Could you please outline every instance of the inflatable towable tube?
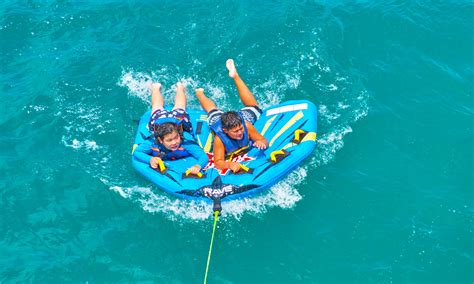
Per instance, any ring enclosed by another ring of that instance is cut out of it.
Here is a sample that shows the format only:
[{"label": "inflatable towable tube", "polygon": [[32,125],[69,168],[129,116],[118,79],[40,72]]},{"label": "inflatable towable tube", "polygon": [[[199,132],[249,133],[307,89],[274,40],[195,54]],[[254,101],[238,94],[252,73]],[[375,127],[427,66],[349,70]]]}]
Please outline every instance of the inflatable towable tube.
[{"label": "inflatable towable tube", "polygon": [[[314,104],[305,100],[294,100],[266,108],[253,126],[269,141],[269,147],[263,151],[254,147],[244,154],[232,158],[232,161],[239,162],[244,166],[236,175],[229,170],[218,170],[214,168],[212,149],[213,136],[207,122],[207,115],[204,111],[188,109],[193,126],[194,136],[198,144],[208,154],[209,162],[200,175],[196,176],[187,174],[186,170],[192,165],[196,164],[196,160],[192,157],[171,161],[164,161],[164,168],[155,170],[148,164],[139,161],[132,156],[132,162],[135,169],[165,192],[182,198],[198,200],[209,200],[222,199],[226,201],[233,199],[248,197],[256,194],[276,183],[295,168],[307,157],[311,154],[316,144],[317,118],[317,112]],[[141,117],[134,143],[133,150],[146,139],[152,135],[147,126],[151,114],[149,110]]]}]

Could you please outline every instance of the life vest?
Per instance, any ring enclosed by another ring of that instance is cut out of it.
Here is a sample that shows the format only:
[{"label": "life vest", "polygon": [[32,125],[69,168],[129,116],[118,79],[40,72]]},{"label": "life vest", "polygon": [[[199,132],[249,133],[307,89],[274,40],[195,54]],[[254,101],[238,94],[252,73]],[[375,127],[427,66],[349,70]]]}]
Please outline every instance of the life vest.
[{"label": "life vest", "polygon": [[181,121],[174,117],[163,117],[155,120],[155,125],[157,125],[169,122],[174,123],[178,125],[182,123],[182,119]]},{"label": "life vest", "polygon": [[167,150],[164,146],[154,144],[151,148],[153,152],[152,151],[152,156],[157,156],[161,158],[163,160],[175,160],[190,156],[192,155],[182,146],[180,146],[177,150],[173,151]]},{"label": "life vest", "polygon": [[210,126],[212,131],[219,137],[224,145],[225,149],[226,159],[230,159],[228,158],[231,157],[242,154],[250,150],[251,141],[249,140],[248,131],[246,126],[245,121],[240,113],[239,114],[243,122],[244,134],[242,140],[236,140],[231,138],[223,131],[221,119],[219,118],[215,123]]},{"label": "life vest", "polygon": [[154,125],[157,125],[169,122],[173,123],[178,125],[178,127],[181,131],[185,131],[190,133],[192,134],[193,133],[192,129],[192,125],[191,123],[188,115],[181,115],[177,116],[167,117],[162,117],[157,119],[154,121]]}]

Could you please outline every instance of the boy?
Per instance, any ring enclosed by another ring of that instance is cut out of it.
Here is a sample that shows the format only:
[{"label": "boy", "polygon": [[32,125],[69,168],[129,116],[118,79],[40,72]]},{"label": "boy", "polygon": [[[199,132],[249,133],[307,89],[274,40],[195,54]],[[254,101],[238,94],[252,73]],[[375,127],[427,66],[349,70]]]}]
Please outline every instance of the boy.
[{"label": "boy", "polygon": [[228,168],[234,172],[238,172],[241,168],[239,163],[230,161],[229,157],[243,153],[253,146],[261,150],[268,148],[268,141],[257,131],[253,125],[262,112],[254,96],[245,84],[238,74],[232,59],[227,59],[226,66],[229,71],[229,76],[233,79],[238,91],[239,96],[245,107],[238,111],[223,112],[217,108],[214,102],[204,95],[204,91],[202,88],[196,89],[196,95],[203,108],[208,114],[208,122],[210,127],[214,133],[214,164],[217,169],[224,169]]}]

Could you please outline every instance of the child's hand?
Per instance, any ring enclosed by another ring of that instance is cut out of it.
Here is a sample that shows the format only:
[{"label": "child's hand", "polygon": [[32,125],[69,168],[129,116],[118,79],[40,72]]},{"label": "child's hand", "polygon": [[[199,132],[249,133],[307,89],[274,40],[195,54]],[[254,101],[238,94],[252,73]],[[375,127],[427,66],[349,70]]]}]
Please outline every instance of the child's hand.
[{"label": "child's hand", "polygon": [[253,145],[254,146],[258,148],[260,150],[266,149],[267,148],[267,144],[264,142],[266,141],[258,140],[254,142]]},{"label": "child's hand", "polygon": [[193,166],[188,169],[190,173],[196,175],[200,172],[201,168],[200,165],[195,165]]},{"label": "child's hand", "polygon": [[229,168],[232,172],[236,173],[237,172],[241,169],[240,164],[235,162],[229,162]]},{"label": "child's hand", "polygon": [[150,166],[154,169],[158,168],[158,165],[161,160],[159,157],[154,157],[150,159]]}]

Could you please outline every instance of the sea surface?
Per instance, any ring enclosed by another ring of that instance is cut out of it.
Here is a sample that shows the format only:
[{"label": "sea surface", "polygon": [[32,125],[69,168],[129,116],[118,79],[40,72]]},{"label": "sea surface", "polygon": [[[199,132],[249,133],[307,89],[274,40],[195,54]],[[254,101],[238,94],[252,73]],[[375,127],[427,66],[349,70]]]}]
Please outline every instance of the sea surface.
[{"label": "sea surface", "polygon": [[287,177],[262,194],[249,200],[227,202],[217,225],[207,283],[474,283],[473,91],[474,87],[474,1],[215,1],[1,1],[0,6],[0,283],[97,283],[108,282],[175,283],[203,283],[213,223],[210,205],[176,199],[166,194],[135,172],[131,165],[131,149],[139,117],[150,108],[149,81],[162,82],[166,103],[171,105],[176,81],[187,83],[188,108],[200,108],[193,89],[200,87],[225,110],[242,106],[224,64],[227,58],[233,58],[240,74],[263,107],[294,99],[308,99],[318,106],[318,144],[313,154]]}]

